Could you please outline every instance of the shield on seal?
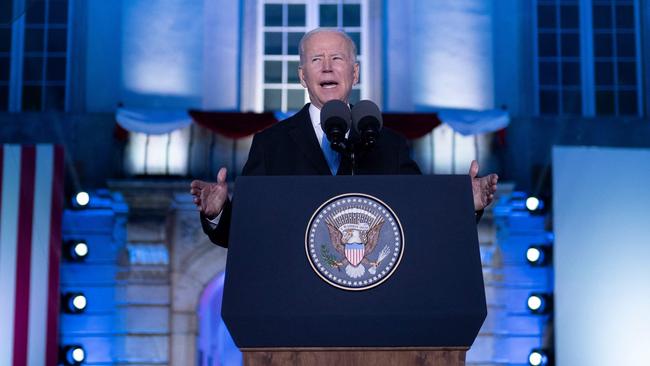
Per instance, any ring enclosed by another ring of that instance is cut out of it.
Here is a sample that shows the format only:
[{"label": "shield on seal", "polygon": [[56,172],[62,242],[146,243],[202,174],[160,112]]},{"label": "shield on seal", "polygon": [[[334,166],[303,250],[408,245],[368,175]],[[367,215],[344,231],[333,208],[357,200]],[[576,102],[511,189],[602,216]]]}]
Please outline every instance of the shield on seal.
[{"label": "shield on seal", "polygon": [[356,266],[360,264],[365,254],[365,245],[360,243],[346,243],[345,246],[345,256],[352,266]]}]

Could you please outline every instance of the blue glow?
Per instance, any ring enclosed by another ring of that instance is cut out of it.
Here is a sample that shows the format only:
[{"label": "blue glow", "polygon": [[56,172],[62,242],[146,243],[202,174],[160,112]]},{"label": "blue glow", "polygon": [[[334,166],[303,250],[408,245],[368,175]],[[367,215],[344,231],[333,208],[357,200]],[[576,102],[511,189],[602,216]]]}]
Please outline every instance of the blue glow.
[{"label": "blue glow", "polygon": [[161,1],[131,0],[123,2],[122,63],[123,85],[126,90],[137,93],[179,96],[196,96],[201,94],[202,77],[202,18],[196,15],[202,13],[202,2],[185,0]]},{"label": "blue glow", "polygon": [[416,105],[480,109],[492,109],[494,104],[493,87],[492,32],[492,2],[477,0],[458,0],[456,1],[416,1],[414,5],[414,17],[415,30],[412,34],[412,46],[414,70],[412,81],[414,89],[414,101]]},{"label": "blue glow", "polygon": [[242,365],[242,355],[229,333],[226,326],[221,318],[221,303],[222,301],[225,273],[221,273],[214,278],[206,287],[199,301],[199,336],[197,340],[198,352],[204,359],[198,361],[198,365],[208,365],[208,360],[220,360],[215,364],[228,365]]},{"label": "blue glow", "polygon": [[646,343],[650,337],[650,267],[647,262],[650,257],[650,216],[647,211],[650,206],[650,170],[647,165],[650,160],[650,149],[635,149],[580,147],[555,147],[553,151],[553,223],[555,232],[554,255],[556,303],[555,320],[556,360],[558,365],[646,365],[650,359],[650,349]]}]

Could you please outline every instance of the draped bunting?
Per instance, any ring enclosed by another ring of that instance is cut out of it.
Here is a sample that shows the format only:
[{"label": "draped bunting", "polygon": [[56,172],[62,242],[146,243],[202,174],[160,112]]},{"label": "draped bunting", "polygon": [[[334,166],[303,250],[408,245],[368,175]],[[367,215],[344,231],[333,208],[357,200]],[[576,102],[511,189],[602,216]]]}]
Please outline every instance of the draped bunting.
[{"label": "draped bunting", "polygon": [[[152,110],[119,108],[116,113],[116,119],[120,127],[132,132],[138,132],[152,135],[169,133],[175,130],[188,126],[193,120],[200,125],[227,138],[240,139],[254,134],[293,114],[280,112],[247,113],[191,110],[189,112],[176,110]],[[496,131],[507,127],[510,121],[507,111],[497,110],[478,111],[462,109],[431,109],[431,112],[417,113],[383,113],[384,126],[404,135],[408,139],[415,139],[423,137],[443,122],[451,126],[453,130],[463,135],[473,135]]]},{"label": "draped bunting", "polygon": [[272,112],[257,113],[249,112],[244,113],[236,112],[222,112],[208,111],[190,110],[189,114],[198,124],[214,132],[229,138],[238,139],[249,136],[270,126],[278,121]]},{"label": "draped bunting", "polygon": [[169,133],[175,130],[189,126],[192,121],[186,110],[152,110],[144,109],[118,108],[116,112],[116,120],[119,125],[126,130],[133,132],[142,133],[152,135],[156,135]]},{"label": "draped bunting", "polygon": [[[190,114],[197,123],[215,132],[225,136],[236,139],[251,135],[268,127],[278,121],[289,117],[296,113],[276,112],[253,113],[223,112],[211,112],[194,110],[190,110]],[[432,131],[435,127],[439,125],[440,121],[435,113],[404,114],[392,113],[385,113],[383,116],[385,126],[403,135],[409,139],[419,138]]]},{"label": "draped bunting", "polygon": [[384,126],[393,130],[403,135],[408,139],[414,139],[422,137],[431,132],[436,127],[442,123],[435,113],[382,113]]},{"label": "draped bunting", "polygon": [[454,131],[466,136],[487,133],[501,130],[509,125],[510,119],[508,112],[504,110],[491,110],[479,111],[463,109],[437,109],[439,118],[445,123],[449,125]]}]

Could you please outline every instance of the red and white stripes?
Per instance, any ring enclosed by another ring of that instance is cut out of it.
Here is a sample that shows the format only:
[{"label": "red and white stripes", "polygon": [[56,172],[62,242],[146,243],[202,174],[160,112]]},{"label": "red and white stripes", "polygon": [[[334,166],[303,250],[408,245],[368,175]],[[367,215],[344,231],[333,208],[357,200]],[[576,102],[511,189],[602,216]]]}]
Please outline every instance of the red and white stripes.
[{"label": "red and white stripes", "polygon": [[24,146],[16,145],[1,145],[0,150],[0,191],[0,293],[5,300],[0,301],[0,365],[38,365],[55,366],[57,361],[58,343],[57,339],[59,298],[59,266],[61,242],[61,223],[63,207],[63,147],[50,145]]}]

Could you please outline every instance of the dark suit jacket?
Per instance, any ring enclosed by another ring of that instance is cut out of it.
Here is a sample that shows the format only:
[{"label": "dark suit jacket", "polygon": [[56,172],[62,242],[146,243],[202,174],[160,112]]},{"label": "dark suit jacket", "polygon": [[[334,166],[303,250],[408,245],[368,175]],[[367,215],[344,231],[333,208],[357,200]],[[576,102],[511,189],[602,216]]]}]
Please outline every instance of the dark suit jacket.
[{"label": "dark suit jacket", "polygon": [[[308,103],[295,115],[255,135],[251,147],[248,159],[243,169],[242,175],[249,176],[280,175],[332,175],[312,126]],[[405,138],[398,134],[387,129],[382,129],[376,145],[372,150],[365,153],[357,154],[354,174],[392,175],[407,174],[421,174],[419,167],[410,157]],[[212,242],[227,248],[232,206],[229,200],[225,205],[217,228],[213,229],[204,217],[201,218],[203,230],[209,237]],[[340,165],[337,175],[350,175],[352,171],[352,161],[348,158],[343,158]],[[355,135],[351,133],[350,139],[356,139]]]}]

